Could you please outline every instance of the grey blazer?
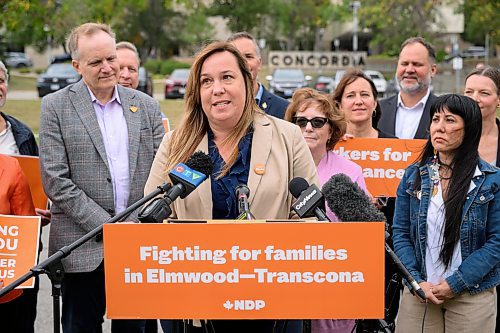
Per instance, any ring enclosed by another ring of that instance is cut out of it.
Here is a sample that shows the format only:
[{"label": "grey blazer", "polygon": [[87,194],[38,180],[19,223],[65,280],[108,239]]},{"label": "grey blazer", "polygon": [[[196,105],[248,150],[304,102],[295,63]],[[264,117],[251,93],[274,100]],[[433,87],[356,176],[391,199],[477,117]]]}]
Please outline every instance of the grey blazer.
[{"label": "grey blazer", "polygon": [[[397,95],[381,100],[380,99],[379,104],[381,108],[381,116],[378,122],[377,128],[381,131],[388,133],[395,136],[395,128],[397,108],[398,95]],[[429,137],[430,115],[430,106],[434,103],[436,96],[431,92],[427,101],[415,135],[413,139],[425,139]]]},{"label": "grey blazer", "polygon": [[[62,247],[71,243],[102,224],[114,214],[114,196],[105,148],[95,112],[87,87],[82,80],[74,84],[43,98],[39,133],[40,149],[41,173],[44,189],[53,204],[51,209],[52,217],[49,240],[49,255]],[[159,103],[150,97],[138,91],[118,86],[117,87],[128,128],[129,144],[130,193],[128,203],[129,205],[142,198],[145,184],[155,155],[164,134],[164,128],[162,124]],[[66,272],[88,272],[94,270],[103,261],[103,243],[92,239],[74,251],[67,258],[63,259],[63,265]],[[137,220],[137,212],[134,212],[127,220]],[[137,108],[136,112],[131,111],[132,106]]]}]

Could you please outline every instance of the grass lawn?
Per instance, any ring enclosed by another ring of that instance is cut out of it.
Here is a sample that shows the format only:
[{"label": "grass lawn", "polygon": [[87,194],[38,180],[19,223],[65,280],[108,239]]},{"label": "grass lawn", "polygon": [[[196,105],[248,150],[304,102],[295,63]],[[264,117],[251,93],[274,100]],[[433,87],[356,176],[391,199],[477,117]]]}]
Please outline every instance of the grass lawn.
[{"label": "grass lawn", "polygon": [[[7,99],[5,106],[1,110],[13,116],[27,124],[37,135],[39,127],[40,108],[41,100],[11,100]],[[184,110],[184,103],[182,99],[171,99],[167,100],[163,99],[159,101],[161,110],[169,119],[171,124],[174,128],[179,122]],[[28,91],[36,90],[36,78],[16,75],[11,75],[10,77],[8,90],[12,91],[15,90]],[[156,94],[162,94],[163,97],[164,82],[159,83],[155,83],[154,90]],[[500,118],[500,109],[497,109],[497,117]]]},{"label": "grass lawn", "polygon": [[10,75],[9,80],[9,84],[8,89],[10,90],[31,91],[36,91],[36,77],[21,76],[13,74],[14,75]]},{"label": "grass lawn", "polygon": [[[38,134],[39,126],[40,111],[41,99],[35,100],[8,100],[2,110],[4,112],[13,116],[26,124],[33,130],[36,135]],[[177,99],[175,100],[164,100],[160,101],[160,106],[161,110],[169,119],[172,126],[175,127],[178,123],[184,110],[183,108],[184,104],[183,99]]]},{"label": "grass lawn", "polygon": [[[33,130],[36,135],[39,129],[40,108],[41,100],[9,100],[7,95],[7,100],[4,106],[1,110],[3,112],[14,117],[19,120],[23,122]],[[9,90],[11,87],[9,84]]]}]

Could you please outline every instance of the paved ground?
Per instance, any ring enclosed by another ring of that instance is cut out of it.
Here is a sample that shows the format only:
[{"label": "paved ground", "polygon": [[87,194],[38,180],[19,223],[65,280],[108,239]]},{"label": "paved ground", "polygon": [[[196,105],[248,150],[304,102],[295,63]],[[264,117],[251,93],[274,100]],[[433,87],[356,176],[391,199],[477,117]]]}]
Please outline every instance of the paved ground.
[{"label": "paved ground", "polygon": [[[35,333],[50,333],[54,331],[53,327],[53,303],[51,295],[51,285],[50,281],[46,275],[40,276],[40,290],[38,295],[37,316],[35,326]],[[40,260],[47,259],[48,237],[50,225],[43,228],[42,239],[45,248],[42,252]],[[103,326],[103,332],[110,332],[110,321],[106,320]]]}]

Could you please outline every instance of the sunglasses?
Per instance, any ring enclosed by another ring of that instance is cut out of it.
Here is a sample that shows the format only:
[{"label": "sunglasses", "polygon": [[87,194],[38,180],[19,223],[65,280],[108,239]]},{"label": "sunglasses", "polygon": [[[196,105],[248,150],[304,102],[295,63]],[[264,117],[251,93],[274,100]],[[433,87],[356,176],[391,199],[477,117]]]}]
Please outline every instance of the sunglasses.
[{"label": "sunglasses", "polygon": [[302,128],[305,128],[307,125],[307,123],[311,123],[312,128],[322,128],[328,121],[328,119],[324,117],[315,117],[311,119],[309,119],[305,117],[293,117],[293,122],[297,125]]}]

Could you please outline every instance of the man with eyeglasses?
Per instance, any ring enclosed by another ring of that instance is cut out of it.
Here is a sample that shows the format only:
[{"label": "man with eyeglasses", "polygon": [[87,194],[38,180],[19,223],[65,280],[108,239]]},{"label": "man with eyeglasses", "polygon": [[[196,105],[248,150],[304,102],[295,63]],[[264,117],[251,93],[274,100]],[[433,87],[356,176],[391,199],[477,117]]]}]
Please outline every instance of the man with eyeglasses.
[{"label": "man with eyeglasses", "polygon": [[[151,165],[164,133],[158,102],[146,95],[118,84],[119,66],[117,59],[114,34],[106,24],[87,23],[75,28],[69,35],[67,45],[72,57],[72,65],[82,76],[82,80],[42,99],[40,134],[41,171],[44,188],[52,203],[52,223],[49,240],[49,255],[95,229],[142,197]],[[98,235],[74,251],[61,262],[66,273],[62,282],[62,324],[64,332],[102,332],[102,324],[106,306],[104,287],[104,267],[102,235]],[[144,332],[145,320],[112,320],[112,332]],[[125,220],[138,222],[137,216],[138,212],[134,211]]]}]

